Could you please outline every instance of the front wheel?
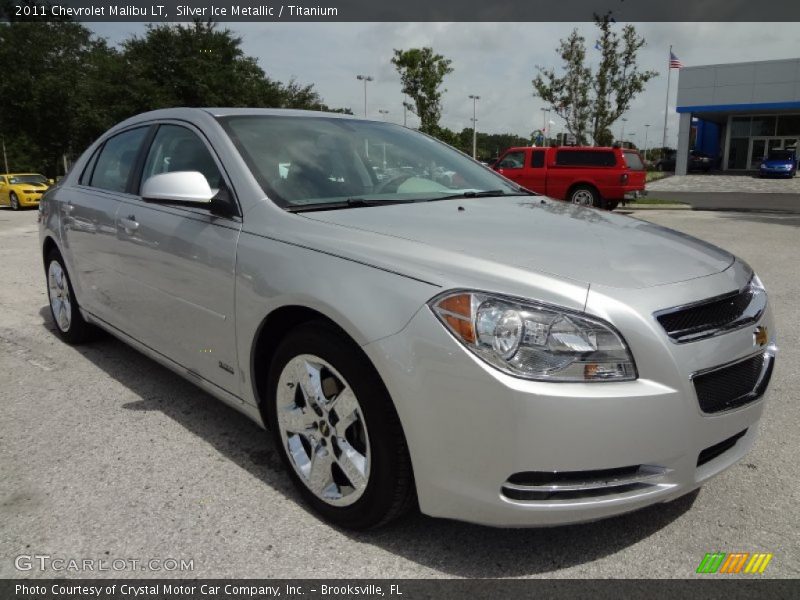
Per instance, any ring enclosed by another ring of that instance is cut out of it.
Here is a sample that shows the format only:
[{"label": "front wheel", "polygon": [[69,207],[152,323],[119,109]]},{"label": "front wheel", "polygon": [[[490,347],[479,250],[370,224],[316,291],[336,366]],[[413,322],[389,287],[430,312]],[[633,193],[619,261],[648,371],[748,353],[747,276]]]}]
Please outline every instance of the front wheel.
[{"label": "front wheel", "polygon": [[404,436],[392,402],[382,382],[361,350],[326,322],[304,324],[289,334],[279,345],[268,375],[267,420],[290,476],[308,504],[324,517],[339,526],[360,530],[376,527],[397,518],[413,506],[414,490],[410,461]]},{"label": "front wheel", "polygon": [[570,194],[569,199],[571,203],[585,206],[600,207],[600,197],[596,190],[588,186],[577,186]]},{"label": "front wheel", "polygon": [[12,210],[16,211],[20,210],[20,205],[19,200],[17,196],[14,192],[11,192],[9,197],[10,205],[12,209]]}]

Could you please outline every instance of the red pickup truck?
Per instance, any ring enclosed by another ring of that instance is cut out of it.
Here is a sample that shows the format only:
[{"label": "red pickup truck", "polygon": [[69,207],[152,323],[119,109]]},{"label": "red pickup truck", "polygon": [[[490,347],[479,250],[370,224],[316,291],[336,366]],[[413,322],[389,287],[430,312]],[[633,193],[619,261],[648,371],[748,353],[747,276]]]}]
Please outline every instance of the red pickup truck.
[{"label": "red pickup truck", "polygon": [[494,164],[494,169],[503,175],[529,190],[554,198],[580,204],[613,210],[623,199],[632,199],[644,195],[646,173],[643,161],[636,150],[613,147],[516,147],[507,149]]}]

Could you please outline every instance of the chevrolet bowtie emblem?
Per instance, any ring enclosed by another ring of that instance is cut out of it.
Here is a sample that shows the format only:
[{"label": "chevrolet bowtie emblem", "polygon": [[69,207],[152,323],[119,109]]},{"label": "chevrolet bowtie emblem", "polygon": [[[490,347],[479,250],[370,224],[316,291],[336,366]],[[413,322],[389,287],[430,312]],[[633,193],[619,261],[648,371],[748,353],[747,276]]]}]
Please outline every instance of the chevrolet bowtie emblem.
[{"label": "chevrolet bowtie emblem", "polygon": [[754,332],[754,341],[755,345],[760,346],[765,346],[768,342],[768,332],[767,328],[762,326],[758,326]]}]

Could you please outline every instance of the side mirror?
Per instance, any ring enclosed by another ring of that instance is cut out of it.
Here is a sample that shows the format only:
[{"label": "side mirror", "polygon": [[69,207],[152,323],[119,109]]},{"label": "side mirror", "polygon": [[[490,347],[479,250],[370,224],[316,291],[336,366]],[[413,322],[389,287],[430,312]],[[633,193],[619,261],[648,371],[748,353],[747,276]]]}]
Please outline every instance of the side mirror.
[{"label": "side mirror", "polygon": [[50,184],[51,186],[55,184],[55,180],[53,179],[48,179],[49,186]]},{"label": "side mirror", "polygon": [[149,178],[143,183],[141,194],[145,200],[200,204],[210,204],[212,199],[215,195],[204,175],[196,171],[175,171],[156,175]]}]

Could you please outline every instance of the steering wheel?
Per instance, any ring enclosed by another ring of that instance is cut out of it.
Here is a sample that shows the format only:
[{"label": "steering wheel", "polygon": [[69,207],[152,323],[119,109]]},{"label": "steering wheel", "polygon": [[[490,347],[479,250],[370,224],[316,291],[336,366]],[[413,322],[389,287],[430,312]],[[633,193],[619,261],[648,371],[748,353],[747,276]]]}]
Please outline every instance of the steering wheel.
[{"label": "steering wheel", "polygon": [[404,173],[403,174],[396,176],[381,184],[375,191],[375,193],[396,193],[400,185],[405,181],[415,176],[414,174]]}]

